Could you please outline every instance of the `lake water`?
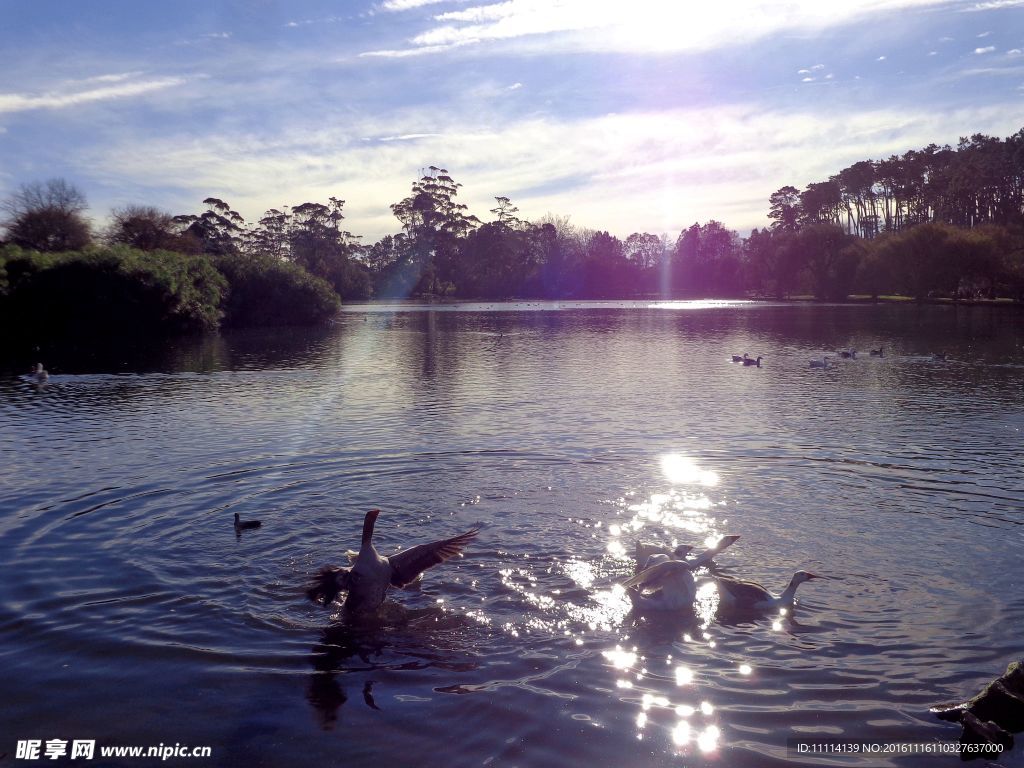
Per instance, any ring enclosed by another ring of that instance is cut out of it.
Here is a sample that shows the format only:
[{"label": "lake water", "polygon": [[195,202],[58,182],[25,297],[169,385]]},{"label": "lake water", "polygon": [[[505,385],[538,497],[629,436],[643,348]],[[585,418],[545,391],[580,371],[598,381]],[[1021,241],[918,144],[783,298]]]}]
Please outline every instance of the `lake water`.
[{"label": "lake water", "polygon": [[[956,765],[956,756],[877,756],[832,760],[787,750],[787,739],[859,739],[871,742],[955,743],[959,727],[935,719],[928,706],[972,695],[1024,650],[1024,314],[1012,309],[897,306],[812,306],[708,302],[656,303],[584,303],[350,306],[330,329],[259,331],[214,338],[111,363],[44,359],[53,376],[42,390],[11,373],[0,380],[0,666],[0,751],[12,759],[17,739],[95,739],[99,745],[207,745],[214,756],[176,764],[250,766],[663,766]],[[801,586],[794,616],[721,621],[705,601],[694,618],[635,621],[618,582],[631,573],[633,541],[695,543],[728,532],[742,537],[719,561],[722,572],[781,589],[798,568],[836,577]],[[391,592],[380,622],[354,625],[302,596],[308,576],[357,547],[363,513],[381,507],[375,542],[383,552],[481,527],[464,557],[429,570],[419,590]],[[862,352],[826,371],[809,369],[809,359],[849,346]],[[232,513],[262,520],[263,528],[235,536]],[[744,352],[765,357],[760,369],[729,362]],[[95,761],[76,764],[156,764],[158,760]],[[1024,766],[1020,747],[999,764]]]}]

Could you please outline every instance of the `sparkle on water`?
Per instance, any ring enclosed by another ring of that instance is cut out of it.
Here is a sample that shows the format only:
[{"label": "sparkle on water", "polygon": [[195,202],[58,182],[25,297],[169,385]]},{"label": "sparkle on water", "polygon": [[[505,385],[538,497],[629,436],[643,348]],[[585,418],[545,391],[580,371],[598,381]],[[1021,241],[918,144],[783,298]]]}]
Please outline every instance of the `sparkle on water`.
[{"label": "sparkle on water", "polygon": [[[0,587],[0,628],[9,651],[3,693],[13,733],[103,732],[115,743],[158,743],[173,720],[183,742],[221,744],[232,763],[312,764],[397,762],[464,742],[451,764],[785,765],[787,737],[810,732],[899,741],[953,740],[954,732],[920,714],[930,705],[972,690],[982,669],[996,673],[1018,649],[1024,609],[1014,577],[1022,542],[1019,438],[1024,416],[1021,330],[1004,316],[936,308],[809,308],[728,302],[543,304],[351,308],[338,327],[314,333],[242,334],[187,347],[174,362],[129,374],[78,372],[46,360],[52,379],[44,389],[13,378],[0,384],[0,443],[5,461],[0,532],[10,575]],[[621,582],[634,572],[635,542],[710,547],[728,533],[742,538],[716,560],[722,573],[780,586],[799,568],[846,578],[802,586],[796,611],[733,620],[722,616],[711,570],[700,570],[693,616],[636,617]],[[352,627],[340,614],[302,602],[299,587],[312,572],[358,544],[359,516],[371,505],[384,509],[376,536],[387,551],[481,526],[465,556],[428,573],[420,586],[390,595],[378,626]],[[835,348],[883,345],[887,355],[810,373],[805,362]],[[236,511],[265,525],[242,537],[221,523]],[[769,362],[760,369],[736,367],[727,354],[748,352]],[[928,358],[940,345],[955,362],[937,367]]]}]

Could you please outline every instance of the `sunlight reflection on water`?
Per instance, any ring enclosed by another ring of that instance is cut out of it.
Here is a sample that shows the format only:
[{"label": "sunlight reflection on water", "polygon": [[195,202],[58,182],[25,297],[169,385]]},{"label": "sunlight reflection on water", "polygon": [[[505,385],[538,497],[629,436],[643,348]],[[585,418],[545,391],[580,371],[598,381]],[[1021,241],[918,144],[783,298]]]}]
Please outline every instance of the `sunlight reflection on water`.
[{"label": "sunlight reflection on water", "polygon": [[[225,764],[325,765],[337,762],[340,743],[351,764],[396,764],[458,744],[450,766],[551,764],[756,767],[792,764],[784,739],[804,732],[916,741],[953,739],[952,728],[927,716],[928,705],[975,692],[980,681],[1019,654],[1021,511],[1021,326],[1010,316],[940,308],[703,307],[699,312],[648,310],[644,302],[629,305],[476,307],[352,309],[331,329],[224,336],[160,365],[117,376],[54,364],[54,385],[43,392],[0,379],[0,446],[4,451],[0,536],[9,567],[0,589],[0,625],[10,671],[3,685],[11,731],[112,732],[124,743],[156,743],[171,716],[184,742],[224,744]],[[699,571],[694,615],[637,618],[621,582],[633,574],[638,540],[666,549],[709,546],[725,534],[743,535],[710,571],[781,586],[797,568],[845,577],[802,592],[795,612],[738,620],[718,615],[718,591]],[[305,579],[358,544],[360,516],[369,505],[386,510],[379,544],[389,552],[477,525],[482,531],[464,557],[437,567],[416,589],[390,594],[380,627],[360,628],[300,597]],[[838,348],[884,344],[885,359],[857,359],[811,374],[806,362]],[[265,521],[261,531],[236,538],[231,512]],[[738,367],[727,354],[765,354],[763,369]],[[935,366],[926,354],[941,345],[955,362]]]}]

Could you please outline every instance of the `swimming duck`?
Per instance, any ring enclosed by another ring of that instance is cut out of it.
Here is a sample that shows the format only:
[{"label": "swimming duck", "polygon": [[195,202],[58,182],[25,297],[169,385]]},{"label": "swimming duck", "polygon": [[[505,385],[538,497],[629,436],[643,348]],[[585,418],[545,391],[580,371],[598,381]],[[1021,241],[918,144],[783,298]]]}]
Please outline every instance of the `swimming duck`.
[{"label": "swimming duck", "polygon": [[755,366],[759,368],[761,367],[761,361],[763,357],[759,356],[755,359],[747,358],[743,358],[742,362],[744,366]]},{"label": "swimming duck", "polygon": [[234,513],[234,526],[237,531],[255,529],[261,527],[261,521],[256,520],[242,521],[238,512]]},{"label": "swimming duck", "polygon": [[415,546],[388,557],[381,556],[372,544],[373,531],[380,509],[371,509],[365,515],[360,549],[350,568],[325,568],[317,575],[307,590],[307,597],[328,607],[340,591],[347,591],[344,607],[348,612],[365,613],[374,611],[381,605],[389,586],[402,587],[413,582],[428,568],[460,554],[463,547],[479,533],[475,528],[454,537]]},{"label": "swimming duck", "polygon": [[879,349],[875,350],[869,350],[869,355],[873,357],[884,357],[884,347],[880,347]]},{"label": "swimming duck", "polygon": [[46,371],[41,363],[36,363],[30,376],[30,379],[37,384],[44,384],[48,382],[49,376],[48,372]]},{"label": "swimming duck", "polygon": [[947,357],[945,353],[932,353],[932,361],[946,361]]},{"label": "swimming duck", "polygon": [[856,359],[856,349],[851,349],[849,350],[837,350],[837,353],[844,359]]},{"label": "swimming duck", "polygon": [[829,357],[823,357],[822,360],[810,360],[810,368],[817,368],[824,369],[829,367]]},{"label": "swimming duck", "polygon": [[807,581],[826,577],[804,571],[799,571],[794,574],[789,584],[782,594],[776,597],[763,586],[755,582],[721,577],[716,578],[721,606],[728,610],[740,610],[769,611],[782,608],[792,609],[797,587]]},{"label": "swimming duck", "polygon": [[743,362],[749,359],[748,353],[744,353],[742,356],[736,355],[732,355],[731,358],[732,362],[736,363],[737,362]]}]

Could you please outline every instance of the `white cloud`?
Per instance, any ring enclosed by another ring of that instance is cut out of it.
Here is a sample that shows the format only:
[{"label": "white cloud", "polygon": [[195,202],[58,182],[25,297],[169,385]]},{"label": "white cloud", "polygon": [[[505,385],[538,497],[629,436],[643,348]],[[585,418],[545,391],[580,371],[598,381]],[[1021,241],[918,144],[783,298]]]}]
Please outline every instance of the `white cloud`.
[{"label": "white cloud", "polygon": [[[571,214],[580,225],[606,229],[622,237],[634,231],[675,232],[691,223],[715,218],[741,231],[766,224],[767,196],[786,183],[800,187],[824,178],[859,160],[885,156],[979,132],[1004,136],[1019,129],[1019,122],[1001,106],[948,112],[928,109],[810,112],[765,110],[764,105],[742,106],[618,114],[576,120],[541,118],[501,120],[461,115],[440,116],[429,110],[364,119],[345,128],[289,129],[271,138],[231,134],[190,139],[180,136],[159,140],[143,137],[93,150],[82,169],[109,179],[111,187],[145,189],[152,184],[191,191],[185,200],[146,200],[176,212],[199,209],[199,201],[210,194],[226,200],[251,221],[270,208],[338,195],[348,201],[346,226],[369,241],[399,228],[388,207],[405,196],[420,167],[443,164],[463,186],[459,198],[484,219],[496,195],[508,195],[528,219],[550,212]],[[112,206],[138,200],[111,200]]]},{"label": "white cloud", "polygon": [[[538,35],[548,36],[546,49],[648,52],[693,50],[698,51],[747,42],[782,31],[815,31],[883,13],[941,5],[945,0],[868,0],[858,3],[823,3],[816,0],[797,0],[783,4],[761,0],[727,0],[698,4],[668,3],[663,0],[634,0],[627,4],[581,0],[503,0],[499,2],[481,2],[462,10],[435,14],[432,25],[411,37],[411,47],[437,52],[457,43],[507,41]],[[427,0],[386,0],[383,9],[399,10],[428,4]]]},{"label": "white cloud", "polygon": [[180,77],[168,77],[132,82],[121,82],[131,75],[108,75],[92,79],[97,82],[112,82],[121,84],[82,89],[72,89],[77,83],[68,83],[54,91],[38,94],[14,93],[0,93],[0,113],[20,112],[30,110],[64,108],[92,102],[129,98],[184,84],[186,80]]},{"label": "white cloud", "polygon": [[981,47],[974,49],[974,54],[981,55],[993,52],[996,50],[994,46],[988,46],[984,47]]},{"label": "white cloud", "polygon": [[440,134],[430,133],[413,133],[400,135],[373,137],[364,137],[362,141],[390,142],[395,141],[411,141],[438,136]]},{"label": "white cloud", "polygon": [[446,0],[384,0],[380,7],[383,11],[402,11],[421,7],[425,6],[438,4]]},{"label": "white cloud", "polygon": [[884,55],[880,55],[882,56],[877,57],[876,61],[882,62],[880,61],[885,61],[887,57]]},{"label": "white cloud", "polygon": [[1021,6],[1024,5],[1024,0],[991,0],[989,1],[976,3],[972,6],[962,9],[964,12],[980,12]]},{"label": "white cloud", "polygon": [[404,58],[430,54],[443,52],[478,42],[475,40],[467,40],[459,42],[448,44],[399,49],[384,49],[380,50],[363,52],[358,54],[359,57],[396,58]]}]

